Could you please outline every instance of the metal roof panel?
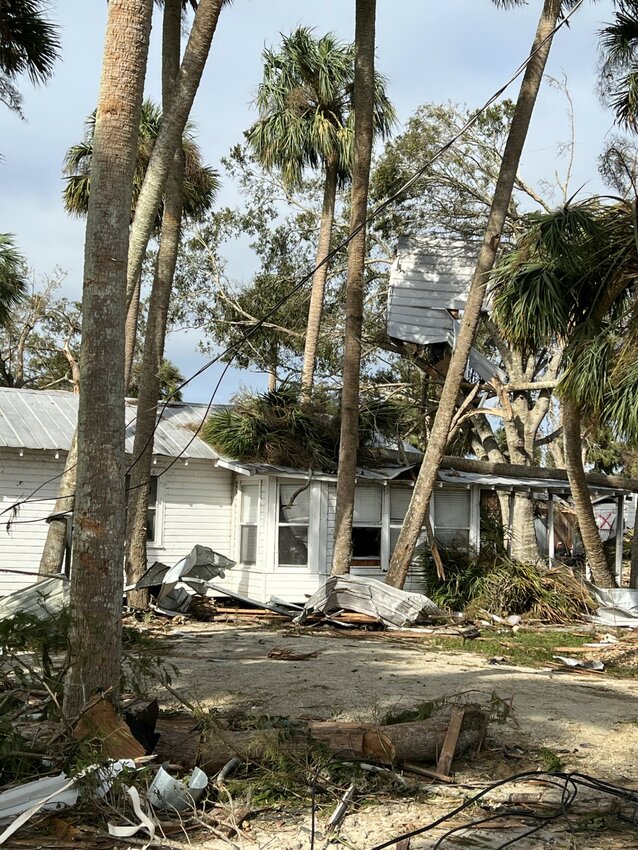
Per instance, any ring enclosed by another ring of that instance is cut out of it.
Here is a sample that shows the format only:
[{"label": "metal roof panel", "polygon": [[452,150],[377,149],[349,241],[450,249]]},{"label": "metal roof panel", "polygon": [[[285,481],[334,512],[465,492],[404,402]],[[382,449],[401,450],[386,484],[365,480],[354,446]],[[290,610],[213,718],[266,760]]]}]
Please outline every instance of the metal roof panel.
[{"label": "metal roof panel", "polygon": [[[0,388],[0,446],[28,449],[69,451],[77,417],[78,395],[66,392]],[[178,402],[168,404],[161,412],[154,439],[154,454],[170,457],[182,456],[186,458],[218,459],[217,453],[194,433],[209,412],[206,404]],[[126,452],[132,454],[135,430],[136,401],[128,399],[125,406],[126,428]]]}]

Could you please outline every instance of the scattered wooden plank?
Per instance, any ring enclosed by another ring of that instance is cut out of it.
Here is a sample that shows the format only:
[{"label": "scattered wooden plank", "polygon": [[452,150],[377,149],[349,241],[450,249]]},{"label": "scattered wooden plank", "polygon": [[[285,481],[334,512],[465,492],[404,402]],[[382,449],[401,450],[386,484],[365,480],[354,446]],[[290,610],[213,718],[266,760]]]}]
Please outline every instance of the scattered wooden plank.
[{"label": "scattered wooden plank", "polygon": [[437,773],[444,775],[449,775],[451,766],[455,753],[465,714],[465,709],[453,705],[447,730],[437,765]]},{"label": "scattered wooden plank", "polygon": [[410,762],[403,764],[403,771],[433,779],[445,783],[453,783],[453,780],[451,776],[442,774],[435,771],[424,768],[420,765],[416,765]]}]

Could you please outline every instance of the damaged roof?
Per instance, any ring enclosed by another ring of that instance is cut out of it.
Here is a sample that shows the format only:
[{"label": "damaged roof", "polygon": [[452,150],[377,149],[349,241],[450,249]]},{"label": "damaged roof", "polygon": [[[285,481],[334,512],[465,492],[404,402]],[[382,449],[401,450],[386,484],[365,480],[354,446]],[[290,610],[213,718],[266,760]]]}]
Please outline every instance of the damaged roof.
[{"label": "damaged roof", "polygon": [[[69,451],[77,417],[79,396],[70,392],[4,388],[0,388],[0,447],[21,449]],[[171,402],[166,407],[156,429],[153,452],[159,456],[217,460],[219,455],[194,433],[209,412],[207,404]],[[132,454],[135,431],[137,404],[135,399],[127,399],[125,409],[126,425],[126,452]]]}]

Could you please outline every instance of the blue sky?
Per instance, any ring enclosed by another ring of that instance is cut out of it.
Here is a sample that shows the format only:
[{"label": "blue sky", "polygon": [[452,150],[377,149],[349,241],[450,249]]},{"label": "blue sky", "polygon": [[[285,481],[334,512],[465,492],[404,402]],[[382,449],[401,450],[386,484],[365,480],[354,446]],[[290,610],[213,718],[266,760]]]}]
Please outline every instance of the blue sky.
[{"label": "blue sky", "polygon": [[[11,232],[37,275],[50,275],[57,266],[66,272],[66,293],[73,298],[81,294],[84,223],[70,218],[63,212],[61,164],[67,148],[82,137],[84,120],[96,104],[107,3],[99,0],[51,0],[50,14],[60,25],[64,52],[49,85],[35,89],[23,80],[25,122],[0,105],[0,232]],[[421,103],[451,101],[477,108],[506,81],[528,52],[541,2],[533,0],[519,10],[497,10],[489,0],[377,0],[377,65],[389,79],[389,91],[402,123]],[[319,34],[331,30],[344,40],[352,40],[354,29],[354,0],[237,0],[222,13],[207,68],[192,112],[205,160],[214,167],[256,117],[251,103],[261,76],[261,51],[300,24],[315,27]],[[612,125],[611,115],[600,107],[595,92],[598,28],[611,17],[611,0],[587,1],[555,39],[547,71],[556,78],[565,74],[574,105],[576,144],[572,188],[594,193],[601,188],[595,165]],[[520,169],[528,182],[552,181],[556,170],[565,170],[556,146],[569,137],[564,97],[545,84],[539,100]],[[170,338],[167,353],[188,376],[206,360],[197,353],[197,334],[191,333]],[[147,94],[159,101],[159,57],[160,19],[155,20],[146,86]],[[224,401],[242,384],[262,386],[260,377],[231,371],[217,398]],[[188,389],[187,399],[206,400],[220,371],[214,366]],[[238,255],[227,272],[237,280],[249,274],[249,264]],[[233,203],[236,197],[232,184],[223,186],[220,203]],[[514,97],[518,87],[513,86],[507,96]]]}]

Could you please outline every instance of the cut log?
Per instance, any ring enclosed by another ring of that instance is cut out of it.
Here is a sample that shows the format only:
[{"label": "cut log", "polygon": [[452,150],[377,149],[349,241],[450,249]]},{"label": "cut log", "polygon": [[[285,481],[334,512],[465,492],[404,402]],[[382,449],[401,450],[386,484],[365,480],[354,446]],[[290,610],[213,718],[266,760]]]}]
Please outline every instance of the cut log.
[{"label": "cut log", "polygon": [[[297,735],[282,734],[276,729],[253,730],[242,732],[220,730],[206,733],[201,742],[201,767],[209,773],[217,772],[235,755],[247,760],[258,758],[272,748],[297,754],[309,748],[311,739],[343,760],[368,761],[391,765],[401,765],[407,762],[436,762],[442,749],[450,721],[451,711],[447,710],[425,720],[384,726],[326,721],[308,723],[306,734],[301,729]],[[468,708],[465,712],[453,755],[458,756],[470,748],[478,746],[483,738],[487,722],[486,714],[476,709]]]}]

